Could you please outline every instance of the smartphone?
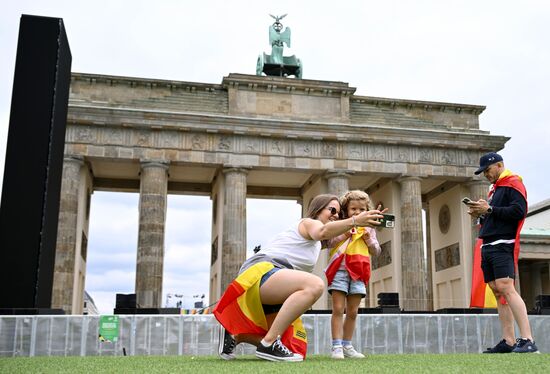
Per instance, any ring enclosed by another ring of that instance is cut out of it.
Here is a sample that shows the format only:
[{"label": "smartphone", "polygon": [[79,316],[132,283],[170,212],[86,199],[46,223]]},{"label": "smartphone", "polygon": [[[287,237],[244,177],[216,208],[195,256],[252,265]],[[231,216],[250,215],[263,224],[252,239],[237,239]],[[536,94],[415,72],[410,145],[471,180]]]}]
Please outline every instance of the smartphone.
[{"label": "smartphone", "polygon": [[391,214],[382,214],[384,218],[380,219],[380,221],[381,224],[380,227],[390,228],[394,228],[395,226],[395,216]]},{"label": "smartphone", "polygon": [[467,197],[464,197],[462,200],[463,203],[467,205],[469,205],[476,202],[474,202],[474,201]]}]

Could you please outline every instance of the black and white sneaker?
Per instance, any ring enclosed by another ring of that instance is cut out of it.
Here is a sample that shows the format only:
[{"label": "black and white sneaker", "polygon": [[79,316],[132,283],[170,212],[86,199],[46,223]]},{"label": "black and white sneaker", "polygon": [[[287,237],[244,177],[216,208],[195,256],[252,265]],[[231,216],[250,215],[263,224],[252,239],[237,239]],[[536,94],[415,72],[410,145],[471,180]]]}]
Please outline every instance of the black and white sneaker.
[{"label": "black and white sneaker", "polygon": [[534,342],[529,339],[518,338],[516,342],[516,345],[512,352],[515,353],[537,353],[541,354]]},{"label": "black and white sneaker", "polygon": [[303,356],[292,352],[282,343],[279,336],[271,345],[266,347],[260,342],[255,353],[256,357],[267,360],[272,361],[281,361],[296,362],[303,361]]},{"label": "black and white sneaker", "polygon": [[515,349],[516,345],[511,346],[507,344],[505,339],[503,339],[495,346],[491,348],[487,348],[483,353],[491,354],[502,353],[510,353]]},{"label": "black and white sneaker", "polygon": [[219,355],[221,359],[228,360],[232,360],[236,358],[235,354],[234,354],[236,346],[236,341],[232,335],[222,326],[220,326],[219,345]]}]

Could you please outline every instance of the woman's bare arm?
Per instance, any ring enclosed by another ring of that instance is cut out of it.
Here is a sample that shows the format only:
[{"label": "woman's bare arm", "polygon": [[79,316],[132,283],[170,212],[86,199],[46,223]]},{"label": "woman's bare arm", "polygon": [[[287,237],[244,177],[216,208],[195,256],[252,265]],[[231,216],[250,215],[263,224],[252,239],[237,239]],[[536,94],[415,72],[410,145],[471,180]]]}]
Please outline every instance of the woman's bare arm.
[{"label": "woman's bare arm", "polygon": [[377,220],[383,217],[378,210],[374,210],[370,211],[366,211],[350,218],[329,222],[324,225],[321,221],[308,218],[304,219],[300,224],[300,232],[306,239],[321,240],[325,240],[333,238],[345,232],[355,226],[369,226],[373,227],[380,224]]}]

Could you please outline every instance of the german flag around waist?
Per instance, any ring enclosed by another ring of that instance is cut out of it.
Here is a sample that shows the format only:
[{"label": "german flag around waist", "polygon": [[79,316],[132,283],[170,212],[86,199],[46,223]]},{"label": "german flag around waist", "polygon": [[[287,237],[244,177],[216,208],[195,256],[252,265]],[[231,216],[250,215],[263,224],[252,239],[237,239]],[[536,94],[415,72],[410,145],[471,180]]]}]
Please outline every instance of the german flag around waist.
[{"label": "german flag around waist", "polygon": [[[268,327],[261,301],[259,287],[260,281],[263,275],[274,268],[273,264],[266,262],[261,262],[253,265],[241,274],[229,285],[214,309],[213,313],[217,319],[227,331],[233,335],[244,334],[250,334],[263,336],[267,333]],[[301,354],[305,359],[307,351],[307,335],[304,327],[301,318],[297,318],[288,328],[281,337],[281,340],[292,352]]]}]

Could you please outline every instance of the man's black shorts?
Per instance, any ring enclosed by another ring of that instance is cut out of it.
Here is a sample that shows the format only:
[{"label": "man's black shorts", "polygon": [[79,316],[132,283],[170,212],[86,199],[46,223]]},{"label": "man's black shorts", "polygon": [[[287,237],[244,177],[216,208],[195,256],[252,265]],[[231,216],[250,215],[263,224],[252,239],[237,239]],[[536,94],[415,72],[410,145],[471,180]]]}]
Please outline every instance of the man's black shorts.
[{"label": "man's black shorts", "polygon": [[489,245],[483,245],[481,249],[482,260],[481,265],[483,272],[485,284],[496,279],[505,278],[515,278],[514,254],[513,255],[514,248],[514,244],[509,244],[501,243],[503,244]]}]

